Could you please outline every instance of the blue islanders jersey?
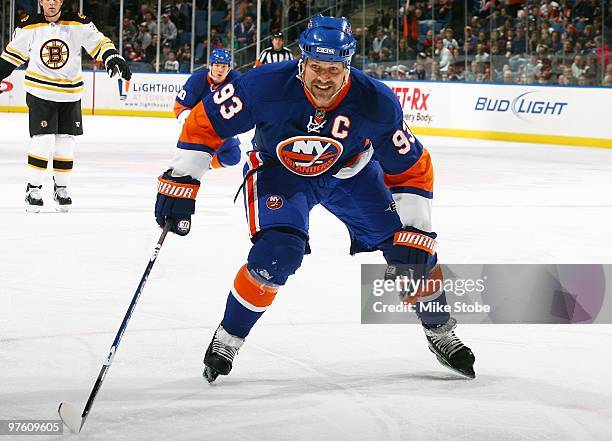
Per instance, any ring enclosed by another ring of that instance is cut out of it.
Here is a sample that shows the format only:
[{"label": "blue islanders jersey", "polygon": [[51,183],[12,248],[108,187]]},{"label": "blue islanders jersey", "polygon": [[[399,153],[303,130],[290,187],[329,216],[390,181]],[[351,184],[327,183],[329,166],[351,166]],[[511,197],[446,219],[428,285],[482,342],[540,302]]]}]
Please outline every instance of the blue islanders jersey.
[{"label": "blue islanders jersey", "polygon": [[213,91],[239,77],[241,74],[234,70],[230,71],[224,82],[217,85],[212,82],[209,73],[209,69],[205,68],[194,72],[189,78],[175,99],[174,112],[176,117],[186,109],[191,109]]},{"label": "blue islanders jersey", "polygon": [[298,77],[298,60],[264,65],[250,71],[218,89],[196,104],[185,123],[177,145],[179,149],[203,151],[213,155],[225,139],[255,128],[253,147],[261,163],[281,165],[294,174],[307,179],[318,176],[329,175],[345,178],[357,174],[372,158],[378,161],[384,173],[384,182],[392,193],[409,193],[431,199],[433,195],[433,171],[429,154],[404,123],[402,111],[397,98],[389,87],[352,67],[348,82],[343,87],[330,107],[320,108],[316,106],[309,92]]}]

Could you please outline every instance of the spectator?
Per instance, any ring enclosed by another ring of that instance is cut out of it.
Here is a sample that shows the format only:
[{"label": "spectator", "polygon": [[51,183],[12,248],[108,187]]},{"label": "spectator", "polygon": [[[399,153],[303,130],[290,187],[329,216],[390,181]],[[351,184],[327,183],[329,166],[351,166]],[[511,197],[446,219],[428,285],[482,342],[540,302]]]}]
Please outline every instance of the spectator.
[{"label": "spectator", "polygon": [[144,13],[144,19],[143,23],[144,23],[149,33],[152,35],[157,33],[157,23],[155,19],[155,18],[151,12],[148,11]]},{"label": "spectator", "polygon": [[392,60],[391,53],[389,49],[385,47],[383,47],[379,53],[379,61],[385,63],[391,62]]},{"label": "spectator", "polygon": [[531,56],[530,54],[528,61],[525,66],[525,73],[528,77],[530,76],[537,77],[540,73],[542,66],[541,62],[538,60],[536,55],[532,54]]},{"label": "spectator", "polygon": [[383,48],[391,49],[391,42],[388,36],[384,33],[382,28],[378,28],[376,32],[376,36],[373,41],[372,46],[372,50],[380,56],[380,53]]},{"label": "spectator", "polygon": [[408,42],[405,38],[401,38],[398,43],[399,47],[398,48],[398,60],[409,60],[414,59],[416,54],[412,47],[408,46]]},{"label": "spectator", "polygon": [[475,55],[476,53],[476,47],[472,45],[473,44],[469,41],[467,41],[464,43],[463,52],[464,54],[470,56]]},{"label": "spectator", "polygon": [[145,54],[140,43],[136,41],[135,41],[133,45],[132,50],[136,55],[136,59],[132,59],[131,61],[138,62],[144,61]]},{"label": "spectator", "polygon": [[254,45],[255,31],[255,26],[253,23],[253,17],[250,15],[245,15],[242,22],[236,24],[234,31],[234,39],[238,49],[245,49],[238,52],[238,65],[242,66],[252,61],[255,61],[255,49]]},{"label": "spectator", "polygon": [[462,79],[458,73],[456,68],[452,65],[451,64],[448,68],[447,73],[447,80],[450,81],[459,81]]},{"label": "spectator", "polygon": [[559,52],[562,48],[562,46],[561,41],[559,37],[559,33],[557,31],[553,31],[551,35],[550,43],[549,46],[551,50],[555,53]]},{"label": "spectator", "polygon": [[[306,19],[306,8],[298,0],[294,0],[287,12],[287,18],[289,23],[296,23]],[[288,41],[293,41],[297,39],[301,30],[294,26],[289,28],[288,33]]]},{"label": "spectator", "polygon": [[433,55],[434,44],[433,41],[433,32],[430,28],[426,33],[426,36],[422,44],[423,50],[428,57],[432,57]]},{"label": "spectator", "polygon": [[467,71],[465,76],[465,80],[469,82],[475,82],[476,80],[477,75],[481,72],[480,65],[476,60],[473,60],[470,64],[470,69]]},{"label": "spectator", "polygon": [[521,26],[516,29],[516,36],[512,39],[511,46],[511,55],[521,55],[527,52],[527,42],[525,32]]},{"label": "spectator", "polygon": [[582,76],[587,72],[588,68],[587,68],[581,55],[576,55],[574,59],[574,61],[571,67],[572,75],[575,80],[579,80],[581,76]]},{"label": "spectator", "polygon": [[464,44],[468,43],[468,42],[474,47],[476,46],[478,42],[478,37],[472,33],[474,32],[473,31],[471,26],[466,26],[464,30]]},{"label": "spectator", "polygon": [[160,31],[162,39],[162,44],[168,44],[172,48],[174,48],[175,42],[178,35],[178,31],[174,23],[170,20],[170,16],[167,14],[162,14],[161,19],[160,27]]},{"label": "spectator", "polygon": [[443,41],[444,47],[452,51],[459,48],[459,45],[457,41],[453,36],[453,31],[451,28],[447,28],[444,33],[444,37]]},{"label": "spectator", "polygon": [[138,33],[136,34],[135,41],[139,42],[145,51],[148,48],[152,41],[152,35],[149,31],[146,23],[144,22],[139,25],[138,29]]},{"label": "spectator", "polygon": [[571,85],[571,84],[568,79],[565,75],[562,74],[558,76],[558,84],[564,86]]},{"label": "spectator", "polygon": [[156,58],[157,52],[157,35],[153,35],[150,41],[150,44],[146,47],[144,53],[145,51],[144,61],[148,63],[154,63]]},{"label": "spectator", "polygon": [[224,46],[221,39],[218,35],[217,31],[214,27],[212,28],[211,29],[211,40],[210,38],[211,44],[211,51],[215,49],[221,48],[225,47]]},{"label": "spectator", "polygon": [[489,62],[490,58],[490,56],[485,50],[485,45],[482,43],[478,43],[477,48],[477,52],[475,56],[475,60],[476,62],[481,64]]},{"label": "spectator", "polygon": [[177,59],[176,58],[176,54],[174,51],[170,51],[169,53],[168,51],[168,58],[163,65],[163,71],[170,72],[178,72],[179,70],[179,63]]},{"label": "spectator", "polygon": [[415,62],[413,70],[409,72],[411,76],[414,76],[416,80],[425,80],[426,78],[426,72],[425,67],[422,62],[420,62],[417,58],[417,61]]},{"label": "spectator", "polygon": [[578,80],[578,85],[581,86],[590,86],[590,81],[589,81],[587,76],[585,75],[581,75]]},{"label": "spectator", "polygon": [[[385,24],[386,20],[384,16],[384,10],[382,9],[377,9],[375,17],[372,23],[369,27],[369,29],[377,30],[378,28],[383,29],[387,27]],[[380,51],[375,51],[378,52]]]},{"label": "spectator", "polygon": [[442,40],[438,40],[436,43],[436,49],[434,55],[439,61],[439,67],[440,65],[439,71],[442,73],[446,73],[449,67],[453,61],[453,54],[448,48],[444,47],[444,44]]},{"label": "spectator", "polygon": [[123,21],[123,32],[122,36],[124,44],[127,43],[133,43],[138,33],[138,29],[134,23],[131,19],[126,17]]},{"label": "spectator", "polygon": [[234,30],[235,38],[238,43],[238,47],[241,48],[245,47],[254,43],[255,30],[255,26],[253,23],[253,17],[249,15],[246,15],[242,22],[236,24]]},{"label": "spectator", "polygon": [[191,64],[191,50],[190,45],[189,43],[185,43],[179,50],[177,55],[177,59],[181,65],[183,63],[187,64]]}]

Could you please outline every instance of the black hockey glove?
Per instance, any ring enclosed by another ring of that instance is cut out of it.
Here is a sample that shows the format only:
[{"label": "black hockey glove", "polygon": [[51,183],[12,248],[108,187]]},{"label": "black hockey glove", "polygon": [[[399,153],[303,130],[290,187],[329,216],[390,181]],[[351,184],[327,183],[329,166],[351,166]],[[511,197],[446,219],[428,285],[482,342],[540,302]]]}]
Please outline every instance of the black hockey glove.
[{"label": "black hockey glove", "polygon": [[191,216],[195,211],[195,200],[200,186],[200,182],[190,176],[178,177],[171,177],[169,170],[158,178],[158,192],[155,207],[155,213],[156,221],[162,228],[166,222],[171,222],[170,231],[179,235],[184,236],[189,233],[191,224]]},{"label": "black hockey glove", "polygon": [[112,78],[119,74],[121,78],[127,81],[131,79],[132,74],[130,69],[127,63],[124,58],[117,54],[109,55],[105,61],[105,65],[109,76]]},{"label": "black hockey glove", "polygon": [[388,264],[385,273],[385,280],[394,280],[399,279],[403,280],[402,286],[406,288],[400,291],[400,295],[405,301],[408,296],[417,296],[418,294],[414,288],[415,286],[411,281],[416,282],[420,280],[425,281],[429,276],[436,263],[435,255],[436,241],[437,234],[433,232],[429,233],[413,227],[406,227],[395,233],[393,240],[393,246],[386,256],[385,256]]}]

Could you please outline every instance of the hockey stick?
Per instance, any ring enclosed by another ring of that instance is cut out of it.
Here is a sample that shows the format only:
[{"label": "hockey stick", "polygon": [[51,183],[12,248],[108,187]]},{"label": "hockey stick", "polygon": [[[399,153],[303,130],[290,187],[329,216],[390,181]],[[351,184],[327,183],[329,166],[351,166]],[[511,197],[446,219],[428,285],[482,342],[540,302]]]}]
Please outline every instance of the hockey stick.
[{"label": "hockey stick", "polygon": [[72,432],[76,433],[80,432],[88,416],[94,401],[100,389],[113,360],[127,326],[140,296],[167,234],[170,228],[170,222],[167,222],[164,227],[138,286],[128,309],[118,330],[107,357],[103,364],[83,411],[80,415],[76,408],[69,403],[65,402],[60,403],[58,410],[59,415],[63,422]]}]

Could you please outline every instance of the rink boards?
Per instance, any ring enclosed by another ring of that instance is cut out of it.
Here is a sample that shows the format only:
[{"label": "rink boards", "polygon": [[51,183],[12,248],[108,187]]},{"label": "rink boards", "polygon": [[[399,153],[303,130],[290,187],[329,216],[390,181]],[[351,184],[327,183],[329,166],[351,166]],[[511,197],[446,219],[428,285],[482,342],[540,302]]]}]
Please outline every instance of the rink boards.
[{"label": "rink boards", "polygon": [[[606,103],[612,102],[612,88],[539,86],[413,81],[384,81],[394,91],[402,105],[406,121],[416,134],[538,143],[602,147],[612,148],[612,130],[607,120]],[[189,76],[185,74],[148,74],[136,73],[130,82],[109,79],[104,71],[84,72],[85,92],[82,99],[84,114],[173,117],[172,109],[175,97]],[[3,81],[4,94],[0,94],[0,112],[25,112],[25,93],[23,89],[24,70],[14,72],[8,80]]]}]

